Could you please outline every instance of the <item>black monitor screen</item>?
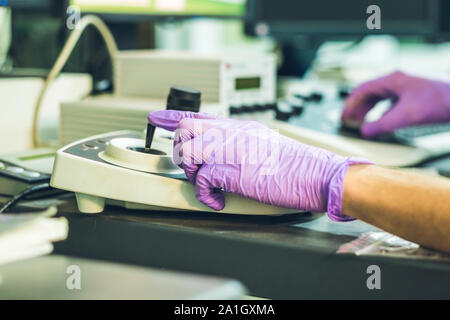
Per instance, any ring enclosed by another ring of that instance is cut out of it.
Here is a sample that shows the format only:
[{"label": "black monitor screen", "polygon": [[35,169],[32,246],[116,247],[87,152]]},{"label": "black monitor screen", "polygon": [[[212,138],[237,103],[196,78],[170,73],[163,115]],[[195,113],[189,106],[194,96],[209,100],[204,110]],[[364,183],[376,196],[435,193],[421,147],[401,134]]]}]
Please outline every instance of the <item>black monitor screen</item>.
[{"label": "black monitor screen", "polygon": [[[298,33],[360,34],[376,32],[383,33],[431,33],[433,28],[433,20],[436,15],[437,1],[433,0],[306,0],[248,0],[247,11],[247,29],[264,24],[268,28],[262,29],[276,35]],[[366,10],[372,5],[377,5],[380,10],[381,30],[369,30],[366,23],[370,15]],[[258,35],[258,31],[251,28],[249,33]]]},{"label": "black monitor screen", "polygon": [[381,1],[347,0],[336,1],[322,0],[307,1],[307,6],[304,1],[288,1],[289,5],[284,5],[282,0],[260,0],[262,5],[260,13],[262,19],[273,20],[303,20],[328,21],[326,22],[335,21],[360,21],[365,19],[367,9],[370,5],[377,4],[381,8],[382,18],[389,20],[423,20],[428,18],[428,5],[426,0],[408,0],[408,5],[403,8],[402,1],[390,0]]}]

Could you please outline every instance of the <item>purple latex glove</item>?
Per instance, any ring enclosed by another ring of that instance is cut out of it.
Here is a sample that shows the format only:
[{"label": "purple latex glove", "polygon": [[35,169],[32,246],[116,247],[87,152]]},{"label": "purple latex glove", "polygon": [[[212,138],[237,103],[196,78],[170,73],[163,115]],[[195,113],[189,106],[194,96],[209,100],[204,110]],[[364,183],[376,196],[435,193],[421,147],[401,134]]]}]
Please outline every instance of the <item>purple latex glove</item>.
[{"label": "purple latex glove", "polygon": [[370,164],[368,160],[342,157],[330,152],[303,144],[279,134],[256,122],[217,118],[211,115],[169,110],[150,113],[148,119],[151,124],[169,130],[176,130],[174,145],[174,161],[183,168],[189,181],[194,184],[198,200],[213,209],[220,211],[225,207],[225,200],[222,191],[238,194],[270,205],[307,211],[323,212],[327,210],[330,218],[336,221],[347,221],[353,219],[342,214],[343,181],[348,167],[353,164]]},{"label": "purple latex glove", "polygon": [[[388,133],[398,128],[421,124],[432,123],[446,122],[450,121],[450,84],[444,82],[429,80],[411,76],[401,72],[396,72],[389,75],[363,84],[354,90],[348,98],[342,116],[342,122],[349,124],[353,124],[357,123],[362,124],[361,128],[361,132],[364,137],[370,138],[375,137],[381,134]],[[364,119],[367,113],[379,102],[386,99],[391,99],[393,103],[392,108],[387,112],[377,122],[364,123]]]}]

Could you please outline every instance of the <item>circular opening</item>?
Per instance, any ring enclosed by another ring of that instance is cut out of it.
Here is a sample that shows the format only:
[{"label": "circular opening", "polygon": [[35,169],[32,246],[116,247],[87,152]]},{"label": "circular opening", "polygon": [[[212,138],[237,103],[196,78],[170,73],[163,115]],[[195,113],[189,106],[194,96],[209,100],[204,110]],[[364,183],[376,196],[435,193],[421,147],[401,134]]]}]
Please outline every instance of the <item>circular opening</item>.
[{"label": "circular opening", "polygon": [[142,147],[127,147],[128,150],[134,151],[142,153],[150,154],[155,155],[165,156],[167,155],[166,153],[155,149],[151,149],[147,151]]}]

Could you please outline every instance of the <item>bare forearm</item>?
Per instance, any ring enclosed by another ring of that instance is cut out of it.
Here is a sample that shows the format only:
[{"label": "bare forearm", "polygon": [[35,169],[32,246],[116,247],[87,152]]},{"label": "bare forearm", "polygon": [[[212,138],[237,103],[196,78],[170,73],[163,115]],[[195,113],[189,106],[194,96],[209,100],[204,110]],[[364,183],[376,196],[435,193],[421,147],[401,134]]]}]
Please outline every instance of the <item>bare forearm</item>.
[{"label": "bare forearm", "polygon": [[413,173],[387,169],[375,166],[353,166],[348,169],[344,184],[343,210],[345,214],[364,221],[406,239],[434,249],[450,252],[450,179],[425,176]]}]

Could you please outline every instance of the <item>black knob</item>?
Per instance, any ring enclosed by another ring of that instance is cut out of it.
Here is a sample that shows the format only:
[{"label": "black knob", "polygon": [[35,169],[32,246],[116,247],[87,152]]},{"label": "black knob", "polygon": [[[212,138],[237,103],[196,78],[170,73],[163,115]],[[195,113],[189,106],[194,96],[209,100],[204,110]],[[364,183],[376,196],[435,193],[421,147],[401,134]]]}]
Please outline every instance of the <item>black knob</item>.
[{"label": "black knob", "polygon": [[264,105],[256,105],[253,107],[255,112],[262,112],[266,111],[266,109]]},{"label": "black knob", "polygon": [[323,98],[323,94],[317,92],[313,92],[308,95],[301,94],[297,93],[298,94],[294,94],[294,98],[295,97],[299,99],[302,99],[307,102],[313,102],[317,103],[321,102]]},{"label": "black knob", "polygon": [[339,98],[343,99],[343,100],[347,98],[350,94],[351,90],[350,88],[343,87],[338,90],[338,94]]},{"label": "black knob", "polygon": [[322,101],[323,97],[323,94],[322,93],[314,92],[312,93],[311,93],[309,97],[310,101],[318,103]]},{"label": "black knob", "polygon": [[201,92],[195,89],[185,87],[175,86],[171,88],[170,93],[167,100],[167,105],[166,110],[175,110],[186,111],[199,112],[201,101]]},{"label": "black knob", "polygon": [[292,115],[292,113],[280,111],[278,109],[276,112],[276,120],[284,121],[288,121]]},{"label": "black knob", "polygon": [[252,113],[256,110],[251,106],[249,106],[245,105],[241,107],[243,113]]},{"label": "black knob", "polygon": [[302,106],[294,106],[292,107],[293,109],[293,116],[298,116],[302,115],[303,111],[304,111],[304,107]]},{"label": "black knob", "polygon": [[274,110],[272,111],[277,111],[278,108],[276,103],[269,103],[271,104],[267,104],[264,106],[264,110],[267,111],[269,111]]},{"label": "black knob", "polygon": [[230,106],[229,108],[229,112],[230,116],[235,115],[241,114],[242,112],[241,108],[240,107]]}]

